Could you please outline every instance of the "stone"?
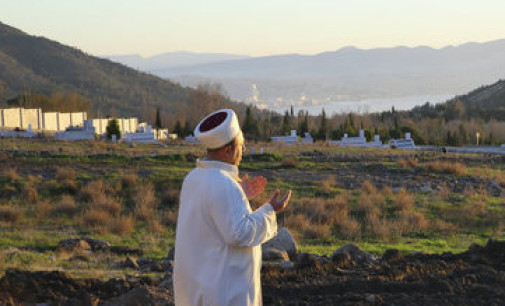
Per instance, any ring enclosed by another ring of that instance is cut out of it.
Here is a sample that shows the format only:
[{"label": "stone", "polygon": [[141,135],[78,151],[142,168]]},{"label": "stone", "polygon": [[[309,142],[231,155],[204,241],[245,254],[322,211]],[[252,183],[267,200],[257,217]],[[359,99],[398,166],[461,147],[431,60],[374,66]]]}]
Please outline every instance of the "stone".
[{"label": "stone", "polygon": [[287,228],[280,228],[276,236],[264,243],[262,246],[263,249],[269,248],[273,248],[278,250],[285,251],[288,253],[290,259],[296,258],[297,250],[298,252],[298,247],[296,242],[291,234]]},{"label": "stone", "polygon": [[88,244],[85,240],[78,238],[69,238],[71,239],[67,239],[60,241],[56,247],[56,251],[59,252],[73,253],[76,252],[82,252],[91,250],[92,248],[89,243]]},{"label": "stone", "polygon": [[110,248],[110,244],[107,242],[98,239],[94,239],[85,236],[80,239],[88,243],[93,251],[106,251]]},{"label": "stone", "polygon": [[403,255],[396,249],[389,249],[383,254],[382,259],[384,261],[388,261],[386,262],[402,259],[403,257]]},{"label": "stone", "polygon": [[359,249],[356,245],[352,244],[348,244],[338,249],[331,255],[331,259],[333,260],[334,256],[340,256],[338,255],[343,253],[345,254],[347,253],[353,261],[359,264],[369,263],[371,262],[375,262],[376,260],[373,255],[364,252]]},{"label": "stone", "polygon": [[267,247],[262,249],[262,260],[267,261],[277,261],[275,260],[289,261],[289,256],[287,252],[283,250],[279,250],[271,247]]},{"label": "stone", "polygon": [[332,262],[339,266],[347,266],[352,264],[352,260],[349,254],[347,253],[338,253],[331,257]]},{"label": "stone", "polygon": [[139,265],[136,260],[136,259],[131,257],[127,257],[123,263],[122,264],[123,267],[126,268],[139,269]]}]

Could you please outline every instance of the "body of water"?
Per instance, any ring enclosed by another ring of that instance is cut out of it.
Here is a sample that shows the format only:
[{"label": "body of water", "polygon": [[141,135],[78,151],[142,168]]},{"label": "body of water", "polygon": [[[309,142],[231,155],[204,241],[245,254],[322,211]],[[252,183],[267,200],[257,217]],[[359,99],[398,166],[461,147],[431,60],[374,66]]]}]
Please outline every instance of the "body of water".
[{"label": "body of water", "polygon": [[[362,114],[380,112],[390,110],[393,106],[397,110],[409,110],[416,106],[422,105],[429,101],[432,104],[437,104],[445,102],[455,96],[453,95],[417,95],[413,96],[409,96],[390,98],[385,98],[356,101],[352,101],[330,102],[326,104],[303,106],[294,106],[294,111],[295,115],[300,110],[308,111],[310,115],[320,115],[324,107],[327,116],[328,115],[353,112]],[[290,111],[290,106],[279,108],[272,108],[271,110],[278,112],[282,114],[287,110]]]}]

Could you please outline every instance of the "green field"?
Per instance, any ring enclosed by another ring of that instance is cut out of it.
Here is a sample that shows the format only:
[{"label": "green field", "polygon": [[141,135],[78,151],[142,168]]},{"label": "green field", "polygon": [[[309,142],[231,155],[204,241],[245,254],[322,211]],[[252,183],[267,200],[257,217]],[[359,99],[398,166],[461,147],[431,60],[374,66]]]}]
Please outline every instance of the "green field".
[{"label": "green field", "polygon": [[[266,153],[262,155],[246,155],[241,165],[241,175],[264,175],[269,181],[266,192],[251,203],[254,208],[266,201],[272,191],[292,189],[294,194],[288,210],[279,215],[279,223],[294,234],[302,251],[329,255],[339,247],[352,242],[364,250],[378,255],[391,248],[396,248],[405,253],[416,252],[435,253],[464,251],[473,243],[483,244],[490,238],[502,239],[505,219],[505,200],[502,189],[505,185],[505,169],[502,156],[374,149],[337,148],[325,145],[276,147],[268,143],[249,143],[248,150],[258,152],[262,146]],[[126,273],[133,274],[140,272],[121,268],[118,264],[125,256],[106,254],[63,254],[54,248],[63,239],[86,236],[103,240],[112,245],[144,250],[144,256],[162,262],[174,242],[179,190],[185,175],[194,167],[196,158],[204,156],[202,147],[179,144],[161,145],[131,145],[100,142],[67,143],[42,140],[0,139],[0,271],[13,267],[34,270],[60,269],[78,277],[120,277]]]}]

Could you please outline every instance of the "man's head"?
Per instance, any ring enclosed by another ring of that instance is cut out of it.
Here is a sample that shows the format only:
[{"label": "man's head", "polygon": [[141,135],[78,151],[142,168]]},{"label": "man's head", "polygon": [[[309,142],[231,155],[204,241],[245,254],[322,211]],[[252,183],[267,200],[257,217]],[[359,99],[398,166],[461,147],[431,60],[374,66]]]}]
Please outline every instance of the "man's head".
[{"label": "man's head", "polygon": [[244,139],[238,121],[238,119],[234,111],[230,109],[223,109],[212,113],[205,117],[197,126],[194,131],[196,137],[207,149],[208,157],[230,163],[231,164],[238,165],[240,162],[244,148]]}]

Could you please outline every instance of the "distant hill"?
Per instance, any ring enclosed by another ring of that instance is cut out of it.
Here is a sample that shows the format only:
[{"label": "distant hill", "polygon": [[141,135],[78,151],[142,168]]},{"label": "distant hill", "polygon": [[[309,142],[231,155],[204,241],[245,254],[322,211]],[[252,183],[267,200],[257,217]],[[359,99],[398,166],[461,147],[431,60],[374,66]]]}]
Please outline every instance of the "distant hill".
[{"label": "distant hill", "polygon": [[132,68],[156,74],[159,71],[163,72],[168,69],[183,66],[188,66],[212,63],[233,60],[250,58],[250,56],[218,53],[199,53],[180,51],[182,52],[169,52],[148,57],[143,57],[137,54],[102,56],[115,62],[121,63]]},{"label": "distant hill", "polygon": [[488,120],[492,118],[500,120],[505,120],[505,80],[501,80],[489,86],[484,86],[472,91],[465,95],[458,97],[454,100],[447,103],[454,103],[459,100],[464,104],[466,113],[468,117],[477,118],[481,118],[485,120]]},{"label": "distant hill", "polygon": [[[148,111],[152,114],[154,108],[160,107],[165,114],[178,115],[181,120],[185,119],[185,114],[203,109],[196,104],[203,103],[202,99],[195,98],[199,93],[193,89],[184,87],[162,78],[132,69],[109,60],[91,56],[79,50],[42,37],[32,36],[0,22],[0,101],[5,100],[21,93],[37,93],[48,95],[58,92],[64,93],[75,92],[90,99],[92,111],[96,114],[106,115],[112,112],[122,116],[140,116]],[[215,96],[213,107],[226,106],[232,106],[246,109],[221,96]]]},{"label": "distant hill", "polygon": [[404,47],[380,48],[365,50],[352,47],[347,47],[336,51],[310,55],[291,54],[243,59],[223,62],[171,68],[164,70],[156,70],[157,75],[174,79],[185,85],[192,85],[203,80],[211,80],[221,83],[233,99],[244,100],[252,94],[251,85],[256,83],[259,99],[272,104],[280,97],[288,105],[298,103],[303,95],[307,100],[314,99],[321,101],[343,101],[416,95],[455,95],[464,93],[484,84],[489,84],[505,77],[505,39],[482,43],[469,43],[437,49],[422,46],[413,48]]}]

